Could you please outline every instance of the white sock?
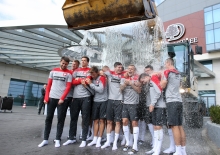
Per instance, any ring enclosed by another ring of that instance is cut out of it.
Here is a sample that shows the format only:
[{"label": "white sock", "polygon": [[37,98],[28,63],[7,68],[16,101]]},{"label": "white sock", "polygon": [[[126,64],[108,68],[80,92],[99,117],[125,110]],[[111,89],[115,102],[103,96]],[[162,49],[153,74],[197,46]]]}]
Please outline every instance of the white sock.
[{"label": "white sock", "polygon": [[158,134],[157,143],[155,150],[155,154],[152,155],[159,155],[161,150],[162,143],[163,139],[163,129],[159,129],[161,130],[158,130]]},{"label": "white sock", "polygon": [[130,134],[129,141],[129,146],[133,146],[133,134]]},{"label": "white sock", "polygon": [[55,140],[55,147],[60,147],[60,140]]},{"label": "white sock", "polygon": [[129,128],[128,126],[123,126],[124,136],[125,136],[126,144],[124,145],[129,146],[129,137],[130,133]]},{"label": "white sock", "polygon": [[148,127],[152,137],[152,145],[154,145],[154,128],[152,124],[148,124]]},{"label": "white sock", "polygon": [[68,140],[64,143],[63,144],[64,146],[75,143],[77,141],[75,140]]},{"label": "white sock", "polygon": [[134,139],[133,137],[134,140],[133,145],[133,150],[134,148],[137,152],[138,149],[137,146],[139,131],[139,127],[133,127],[133,135]]},{"label": "white sock", "polygon": [[103,149],[110,146],[110,144],[111,134],[109,133],[107,133],[107,139],[104,145],[100,147]]},{"label": "white sock", "polygon": [[157,146],[158,140],[157,142],[158,137],[158,133],[159,135],[158,130],[155,130],[154,133],[154,140],[153,140],[154,142],[153,147],[154,145],[153,149],[155,153],[155,151]]},{"label": "white sock", "polygon": [[38,147],[42,147],[48,144],[48,140],[43,140],[38,146]]},{"label": "white sock", "polygon": [[86,141],[82,141],[79,147],[85,147],[86,145]]},{"label": "white sock", "polygon": [[113,145],[112,150],[116,150],[117,148],[117,143],[119,135],[118,133],[115,133],[115,136]]},{"label": "white sock", "polygon": [[182,150],[181,145],[176,146],[178,145],[174,146],[176,147],[176,151],[175,154],[180,155],[182,155]]},{"label": "white sock", "polygon": [[113,143],[114,142],[115,132],[116,131],[111,131],[111,136],[110,143]]},{"label": "white sock", "polygon": [[186,152],[186,148],[185,150],[186,146],[181,146],[181,149],[182,155],[187,155]]},{"label": "white sock", "polygon": [[170,145],[168,149],[167,147],[167,149],[162,152],[168,154],[170,153],[174,153],[175,151],[175,144],[173,136],[172,129],[168,129],[169,138],[170,140]]},{"label": "white sock", "polygon": [[100,147],[101,145],[101,141],[102,137],[98,137],[96,144],[96,147]]},{"label": "white sock", "polygon": [[98,137],[96,136],[94,136],[92,142],[89,143],[88,146],[91,146],[96,144],[97,140]]}]

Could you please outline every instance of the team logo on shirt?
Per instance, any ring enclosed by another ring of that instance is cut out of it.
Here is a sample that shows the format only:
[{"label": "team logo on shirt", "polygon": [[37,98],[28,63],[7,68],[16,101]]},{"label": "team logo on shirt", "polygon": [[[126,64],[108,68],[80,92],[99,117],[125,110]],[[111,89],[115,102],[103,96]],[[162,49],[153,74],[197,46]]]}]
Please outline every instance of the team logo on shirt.
[{"label": "team logo on shirt", "polygon": [[68,73],[63,73],[63,76],[66,76],[67,74]]}]

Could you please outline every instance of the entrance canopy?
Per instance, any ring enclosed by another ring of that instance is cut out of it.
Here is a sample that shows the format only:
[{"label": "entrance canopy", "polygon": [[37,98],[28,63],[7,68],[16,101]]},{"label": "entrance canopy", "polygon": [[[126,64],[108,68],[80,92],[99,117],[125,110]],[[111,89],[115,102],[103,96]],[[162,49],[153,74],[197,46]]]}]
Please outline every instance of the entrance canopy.
[{"label": "entrance canopy", "polygon": [[22,66],[42,70],[50,70],[58,65],[59,60],[60,62],[60,57],[57,50],[68,47],[75,45],[78,45],[83,38],[83,34],[78,31],[69,31],[65,25],[25,25],[17,26],[5,25],[0,27],[0,62]]},{"label": "entrance canopy", "polygon": [[215,73],[210,70],[200,63],[198,61],[194,60],[194,68],[195,76],[200,77],[210,77],[214,78],[215,77]]}]

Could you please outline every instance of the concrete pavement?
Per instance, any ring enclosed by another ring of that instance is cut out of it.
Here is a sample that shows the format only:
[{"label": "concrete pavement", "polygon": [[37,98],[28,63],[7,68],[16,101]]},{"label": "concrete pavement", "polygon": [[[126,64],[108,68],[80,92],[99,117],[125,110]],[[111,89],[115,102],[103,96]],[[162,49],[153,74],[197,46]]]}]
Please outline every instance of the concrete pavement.
[{"label": "concrete pavement", "polygon": [[[41,155],[45,154],[50,155],[50,154],[57,155],[108,155],[112,154],[117,155],[126,155],[127,153],[122,151],[123,147],[118,142],[118,150],[114,151],[111,150],[111,147],[103,150],[99,148],[91,147],[79,148],[80,143],[79,139],[76,144],[74,144],[67,146],[62,146],[59,148],[55,148],[53,142],[52,142],[55,137],[57,119],[55,115],[49,141],[49,145],[41,148],[36,147],[43,139],[43,135],[45,116],[37,114],[37,107],[28,107],[25,109],[19,106],[13,106],[13,113],[7,112],[6,113],[2,112],[0,114],[0,155]],[[187,145],[186,147],[188,155],[214,155],[216,154],[207,142],[202,136],[203,128],[199,129],[195,129],[185,128],[187,141]],[[150,135],[148,131],[145,136],[146,141],[143,145],[139,146],[139,155],[145,155],[145,152],[151,149],[150,144]],[[66,141],[68,134],[70,118],[68,115],[66,119],[62,139],[62,143]],[[163,142],[162,149],[163,150],[169,146],[169,138],[165,127],[164,129],[165,133]],[[78,136],[81,129],[80,127],[80,123],[78,123]]]}]

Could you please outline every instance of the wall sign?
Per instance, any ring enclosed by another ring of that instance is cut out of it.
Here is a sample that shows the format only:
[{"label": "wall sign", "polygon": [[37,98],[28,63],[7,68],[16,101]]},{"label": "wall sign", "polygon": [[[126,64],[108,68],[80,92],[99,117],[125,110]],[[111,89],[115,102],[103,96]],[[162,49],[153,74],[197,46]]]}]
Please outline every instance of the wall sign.
[{"label": "wall sign", "polygon": [[176,24],[169,25],[166,30],[166,37],[170,43],[171,42],[177,40],[178,40],[177,43],[180,42],[190,41],[189,42],[190,44],[194,43],[198,43],[198,39],[197,37],[191,38],[187,38],[179,40],[184,35],[186,30],[184,25],[180,23],[176,23]]},{"label": "wall sign", "polygon": [[168,40],[169,41],[174,41],[179,39],[183,36],[185,32],[185,28],[183,24],[179,23],[177,23],[175,24],[169,25],[166,30],[166,37]]}]

